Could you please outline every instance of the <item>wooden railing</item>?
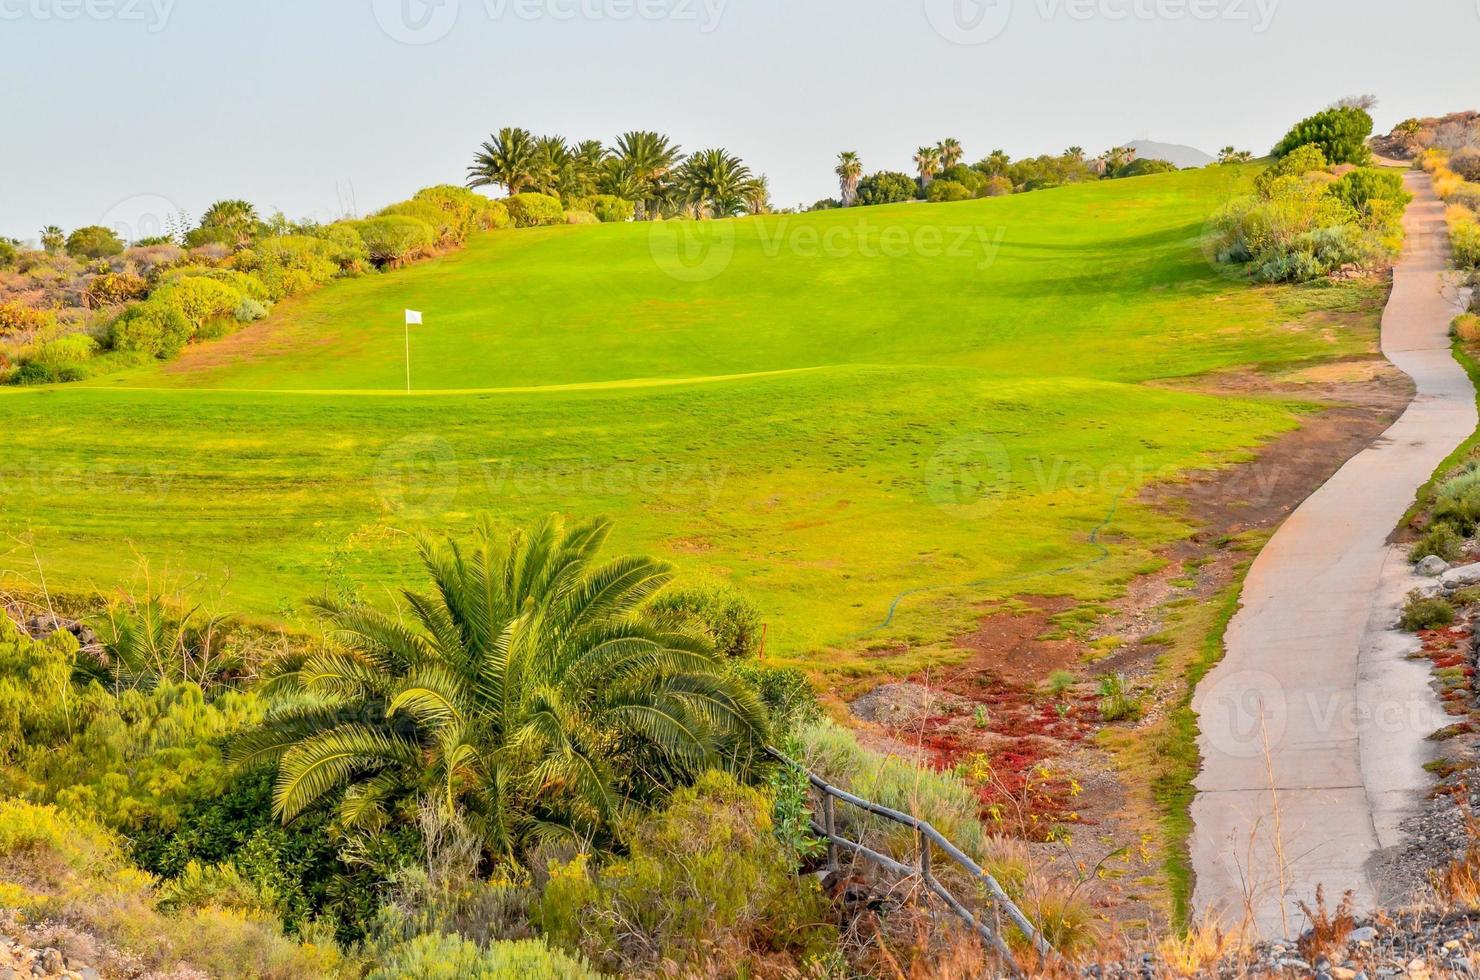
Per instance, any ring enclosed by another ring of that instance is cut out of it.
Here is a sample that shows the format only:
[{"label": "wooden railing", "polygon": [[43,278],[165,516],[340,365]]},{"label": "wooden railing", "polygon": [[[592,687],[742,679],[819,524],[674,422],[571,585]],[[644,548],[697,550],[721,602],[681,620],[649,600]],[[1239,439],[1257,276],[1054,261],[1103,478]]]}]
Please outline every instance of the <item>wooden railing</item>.
[{"label": "wooden railing", "polygon": [[[994,878],[926,821],[861,798],[830,784],[773,748],[769,754],[778,761],[806,773],[810,784],[821,797],[821,821],[817,820],[814,809],[813,830],[828,846],[828,870],[836,872],[840,867],[840,851],[845,850],[877,866],[906,878],[917,878],[998,953],[1015,973],[1022,973],[1002,935],[1003,918],[1007,919],[1044,959],[1054,956],[1054,950],[1036,927],[1011,899]],[[916,836],[916,863],[909,865],[839,834],[836,813],[836,803],[847,804],[883,819],[911,829]],[[934,871],[933,848],[938,849],[976,881],[984,886],[994,914],[992,923],[975,913],[939,880]]]}]

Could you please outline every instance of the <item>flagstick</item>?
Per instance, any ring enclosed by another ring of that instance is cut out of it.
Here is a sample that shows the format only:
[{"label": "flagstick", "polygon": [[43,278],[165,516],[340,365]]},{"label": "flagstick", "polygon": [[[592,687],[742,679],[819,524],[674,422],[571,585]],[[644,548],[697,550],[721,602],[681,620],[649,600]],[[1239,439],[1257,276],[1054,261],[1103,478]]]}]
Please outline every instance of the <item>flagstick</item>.
[{"label": "flagstick", "polygon": [[409,316],[404,326],[405,336],[405,340],[406,384],[406,390],[409,395],[412,391],[409,336]]}]

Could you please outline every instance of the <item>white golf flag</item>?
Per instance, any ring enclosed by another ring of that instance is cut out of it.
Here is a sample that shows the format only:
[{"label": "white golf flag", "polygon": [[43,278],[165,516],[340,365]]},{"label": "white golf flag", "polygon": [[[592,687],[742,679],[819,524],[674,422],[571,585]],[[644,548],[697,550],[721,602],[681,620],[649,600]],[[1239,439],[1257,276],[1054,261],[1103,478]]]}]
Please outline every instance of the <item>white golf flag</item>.
[{"label": "white golf flag", "polygon": [[405,310],[405,322],[407,326],[414,325],[423,325],[422,313],[418,311]]}]

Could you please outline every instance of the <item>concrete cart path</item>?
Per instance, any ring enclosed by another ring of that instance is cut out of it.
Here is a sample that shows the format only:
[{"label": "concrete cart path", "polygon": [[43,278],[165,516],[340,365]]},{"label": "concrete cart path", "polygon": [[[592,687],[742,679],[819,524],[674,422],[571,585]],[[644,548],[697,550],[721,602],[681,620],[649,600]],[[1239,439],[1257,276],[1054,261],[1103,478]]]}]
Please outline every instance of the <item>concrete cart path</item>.
[{"label": "concrete cart path", "polygon": [[1448,723],[1428,685],[1428,669],[1405,659],[1414,641],[1392,631],[1405,593],[1417,584],[1401,552],[1387,541],[1434,470],[1477,428],[1476,392],[1450,350],[1449,327],[1457,309],[1443,288],[1449,253],[1442,209],[1427,175],[1411,173],[1404,177],[1416,198],[1405,217],[1407,241],[1381,327],[1384,356],[1415,381],[1418,394],[1399,420],[1375,444],[1354,458],[1290,516],[1255,561],[1243,589],[1242,605],[1226,633],[1226,656],[1200,686],[1194,700],[1204,767],[1196,783],[1191,850],[1196,879],[1194,909],[1232,925],[1249,919],[1264,937],[1294,936],[1305,926],[1295,902],[1311,902],[1320,883],[1333,905],[1349,889],[1363,908],[1382,900],[1368,870],[1375,853],[1399,841],[1398,824],[1416,808],[1426,776],[1426,736]]}]

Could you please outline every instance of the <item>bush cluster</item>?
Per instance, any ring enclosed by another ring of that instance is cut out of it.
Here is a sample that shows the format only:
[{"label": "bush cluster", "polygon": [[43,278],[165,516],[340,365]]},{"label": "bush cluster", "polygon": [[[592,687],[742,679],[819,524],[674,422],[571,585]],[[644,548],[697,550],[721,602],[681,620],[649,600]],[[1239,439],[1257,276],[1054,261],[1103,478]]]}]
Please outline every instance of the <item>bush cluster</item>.
[{"label": "bush cluster", "polygon": [[1329,159],[1320,145],[1308,144],[1290,149],[1256,179],[1256,195],[1234,201],[1214,218],[1210,244],[1217,261],[1244,265],[1257,282],[1298,282],[1320,278],[1344,268],[1374,269],[1390,259],[1402,247],[1402,213],[1411,199],[1398,175],[1369,168],[1355,168],[1339,176],[1328,170]]}]

